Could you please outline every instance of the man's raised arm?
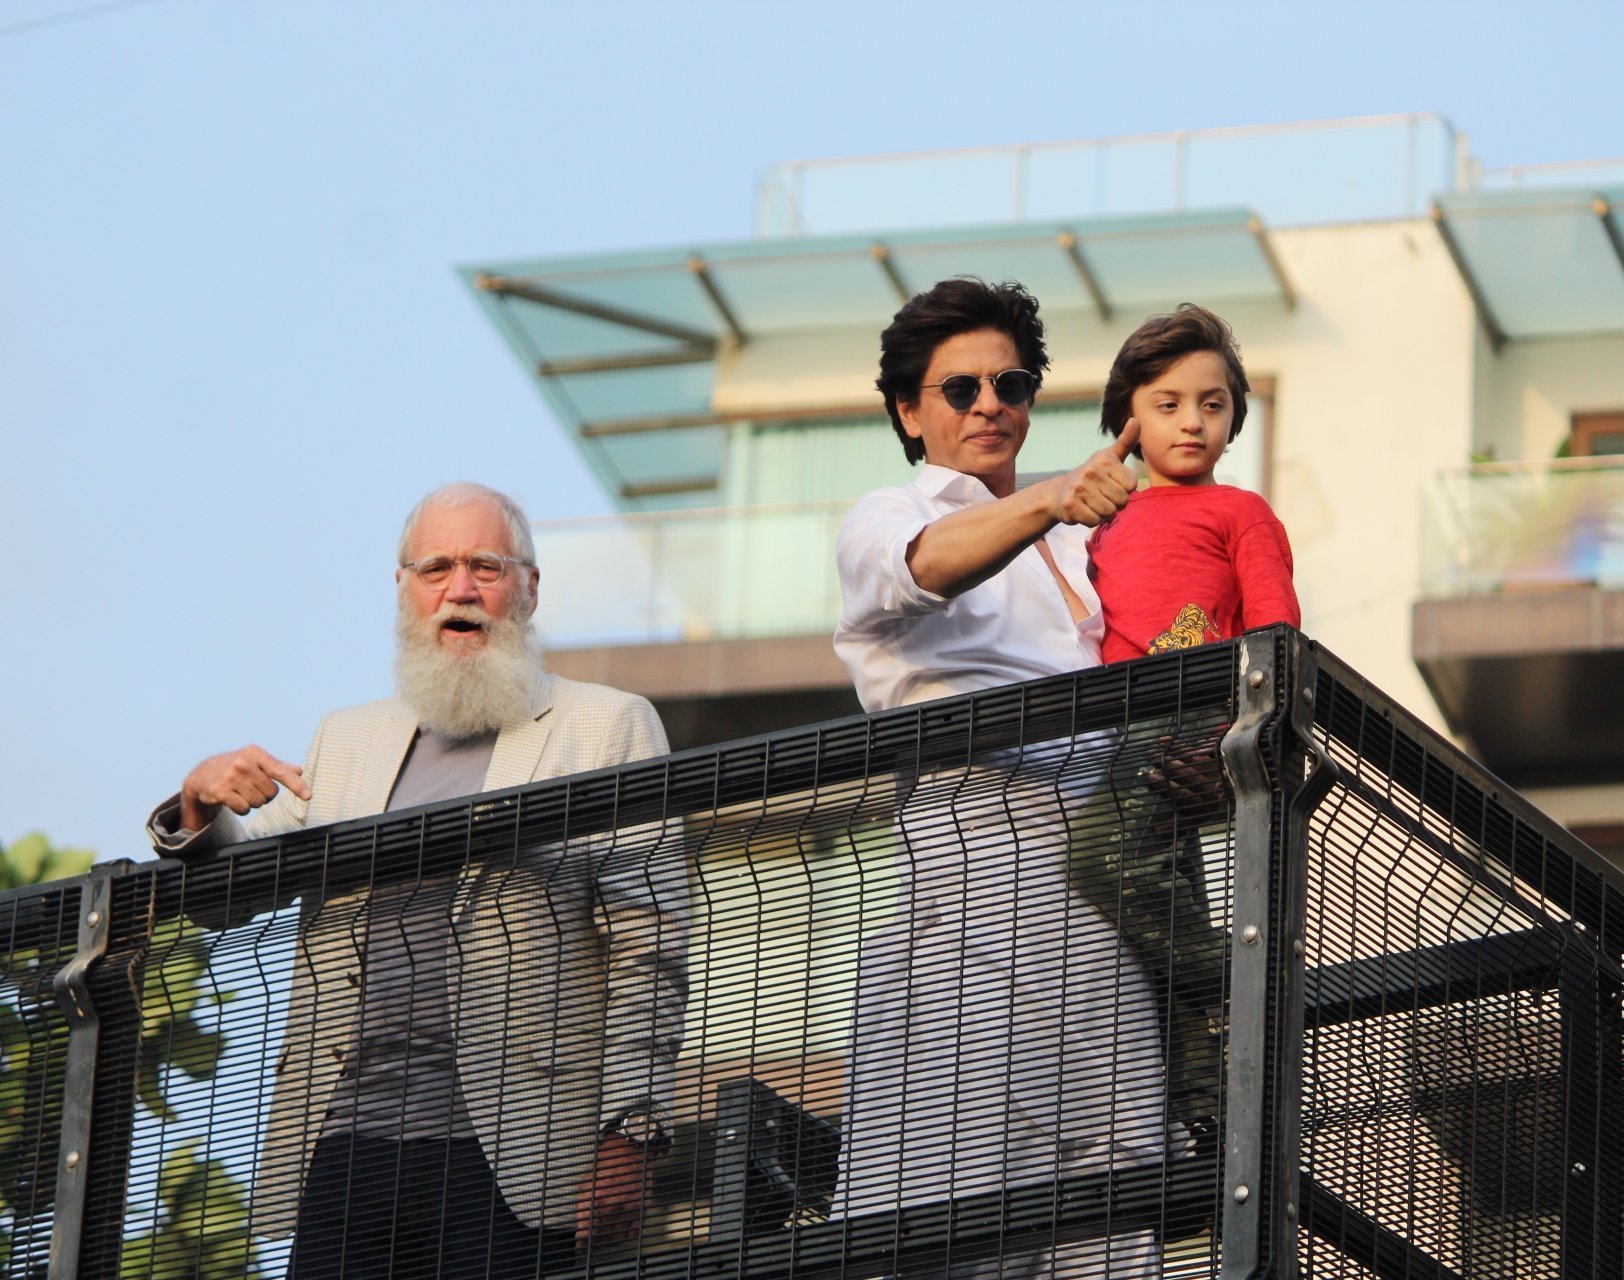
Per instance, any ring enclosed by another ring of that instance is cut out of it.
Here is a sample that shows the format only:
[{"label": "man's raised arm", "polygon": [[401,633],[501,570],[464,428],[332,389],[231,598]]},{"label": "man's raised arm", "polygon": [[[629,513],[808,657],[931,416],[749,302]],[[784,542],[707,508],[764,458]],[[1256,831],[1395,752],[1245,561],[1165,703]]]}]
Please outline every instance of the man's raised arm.
[{"label": "man's raised arm", "polygon": [[1021,552],[1059,524],[1096,526],[1124,507],[1138,480],[1125,463],[1139,436],[1138,420],[1130,420],[1119,438],[1074,470],[1030,486],[991,503],[982,503],[942,516],[924,527],[908,548],[906,562],[916,584],[924,590],[950,599],[974,588],[1006,568]]}]

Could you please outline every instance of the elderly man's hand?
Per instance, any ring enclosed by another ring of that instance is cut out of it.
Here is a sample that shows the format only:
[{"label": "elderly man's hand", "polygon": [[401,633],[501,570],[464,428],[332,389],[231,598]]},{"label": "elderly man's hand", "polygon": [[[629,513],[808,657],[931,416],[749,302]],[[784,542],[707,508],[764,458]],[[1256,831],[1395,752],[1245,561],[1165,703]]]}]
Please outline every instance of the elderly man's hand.
[{"label": "elderly man's hand", "polygon": [[576,1247],[584,1249],[589,1243],[610,1244],[635,1237],[641,1228],[647,1168],[646,1148],[612,1131],[601,1139],[595,1163],[576,1194]]},{"label": "elderly man's hand", "polygon": [[181,787],[181,825],[188,831],[202,831],[222,806],[241,816],[269,802],[282,785],[301,799],[308,800],[312,792],[303,778],[301,766],[281,761],[257,746],[250,745],[238,750],[211,757],[198,764],[187,776]]},{"label": "elderly man's hand", "polygon": [[1119,437],[1109,446],[1092,455],[1084,464],[1052,482],[1056,487],[1051,513],[1059,524],[1097,526],[1127,505],[1129,495],[1137,488],[1138,478],[1125,463],[1139,439],[1140,427],[1137,419],[1130,419]]}]

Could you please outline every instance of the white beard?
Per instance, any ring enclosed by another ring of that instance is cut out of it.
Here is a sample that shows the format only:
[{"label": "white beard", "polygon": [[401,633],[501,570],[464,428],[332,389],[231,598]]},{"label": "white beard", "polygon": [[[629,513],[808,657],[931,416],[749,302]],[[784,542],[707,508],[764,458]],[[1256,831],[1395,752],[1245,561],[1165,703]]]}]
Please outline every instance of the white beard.
[{"label": "white beard", "polygon": [[[543,667],[538,639],[528,625],[510,616],[499,620],[474,605],[446,605],[429,618],[415,618],[403,600],[397,615],[397,651],[395,664],[398,693],[418,716],[421,727],[460,740],[492,732],[531,715]],[[482,648],[460,656],[441,647],[437,640],[441,623],[454,616],[478,621],[486,628],[486,643]]]}]

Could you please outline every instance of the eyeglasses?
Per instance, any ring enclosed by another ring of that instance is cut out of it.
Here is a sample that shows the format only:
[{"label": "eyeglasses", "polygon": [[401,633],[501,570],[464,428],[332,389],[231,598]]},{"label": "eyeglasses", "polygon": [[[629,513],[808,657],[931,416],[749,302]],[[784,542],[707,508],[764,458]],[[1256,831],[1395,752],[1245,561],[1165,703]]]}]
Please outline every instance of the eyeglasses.
[{"label": "eyeglasses", "polygon": [[476,585],[491,586],[502,580],[506,574],[509,564],[529,567],[529,562],[518,558],[490,553],[483,553],[464,557],[436,556],[400,565],[402,569],[412,571],[427,588],[440,588],[448,583],[458,565],[466,565]]},{"label": "eyeglasses", "polygon": [[1018,407],[1031,403],[1037,387],[1037,376],[1025,369],[1014,368],[992,375],[955,374],[936,384],[925,384],[921,389],[939,388],[947,405],[958,413],[968,411],[979,397],[981,381],[991,382],[998,400],[1006,406]]}]

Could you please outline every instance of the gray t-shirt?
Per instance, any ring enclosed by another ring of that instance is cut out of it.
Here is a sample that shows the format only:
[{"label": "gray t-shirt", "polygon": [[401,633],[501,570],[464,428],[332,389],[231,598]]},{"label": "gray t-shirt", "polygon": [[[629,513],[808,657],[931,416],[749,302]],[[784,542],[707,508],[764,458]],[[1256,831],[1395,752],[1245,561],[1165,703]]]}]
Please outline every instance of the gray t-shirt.
[{"label": "gray t-shirt", "polygon": [[[323,1132],[346,1130],[395,1139],[475,1137],[456,1076],[456,1048],[448,997],[448,949],[452,942],[456,874],[440,875],[381,886],[371,892],[360,927],[365,929],[360,1012],[340,1080],[329,1103]],[[391,811],[480,792],[490,763],[497,734],[458,741],[430,731],[420,731],[402,766],[386,808]]]}]

